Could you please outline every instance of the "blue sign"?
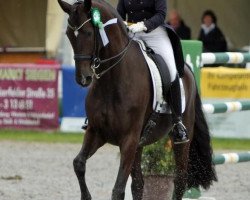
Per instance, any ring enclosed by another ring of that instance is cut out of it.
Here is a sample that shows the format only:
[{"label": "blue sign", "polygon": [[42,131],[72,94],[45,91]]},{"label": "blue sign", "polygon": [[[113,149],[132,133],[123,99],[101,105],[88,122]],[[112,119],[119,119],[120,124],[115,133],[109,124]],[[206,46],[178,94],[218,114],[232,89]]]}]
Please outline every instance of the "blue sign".
[{"label": "blue sign", "polygon": [[87,93],[87,88],[83,88],[76,83],[75,78],[75,68],[71,66],[64,66],[66,65],[62,66],[62,77],[63,75],[62,82],[63,89],[62,108],[62,112],[63,116],[61,117],[86,117],[85,104],[85,100]]}]

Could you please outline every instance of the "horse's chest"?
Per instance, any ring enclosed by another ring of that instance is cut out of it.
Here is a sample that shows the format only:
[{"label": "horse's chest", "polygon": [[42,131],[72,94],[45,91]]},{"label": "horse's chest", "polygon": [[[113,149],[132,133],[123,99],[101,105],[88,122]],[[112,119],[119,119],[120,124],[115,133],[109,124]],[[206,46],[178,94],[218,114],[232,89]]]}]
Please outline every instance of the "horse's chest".
[{"label": "horse's chest", "polygon": [[91,122],[93,122],[93,124],[96,128],[104,130],[110,129],[111,127],[114,128],[116,124],[115,121],[119,114],[115,113],[114,109],[111,107],[107,107],[103,105],[96,108],[94,112],[92,112],[93,114],[88,115],[90,123]]}]

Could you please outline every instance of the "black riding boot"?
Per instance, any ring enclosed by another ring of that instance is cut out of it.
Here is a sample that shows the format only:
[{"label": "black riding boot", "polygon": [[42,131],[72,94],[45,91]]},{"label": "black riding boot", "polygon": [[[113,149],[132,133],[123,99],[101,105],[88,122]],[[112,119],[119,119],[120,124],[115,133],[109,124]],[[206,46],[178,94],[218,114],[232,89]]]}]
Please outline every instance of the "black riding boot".
[{"label": "black riding boot", "polygon": [[172,133],[174,144],[178,144],[185,143],[189,141],[187,134],[187,131],[185,127],[182,122],[182,108],[181,93],[179,80],[179,76],[177,75],[175,80],[171,83],[170,92],[170,99],[169,101],[172,113],[172,117],[173,123]]}]

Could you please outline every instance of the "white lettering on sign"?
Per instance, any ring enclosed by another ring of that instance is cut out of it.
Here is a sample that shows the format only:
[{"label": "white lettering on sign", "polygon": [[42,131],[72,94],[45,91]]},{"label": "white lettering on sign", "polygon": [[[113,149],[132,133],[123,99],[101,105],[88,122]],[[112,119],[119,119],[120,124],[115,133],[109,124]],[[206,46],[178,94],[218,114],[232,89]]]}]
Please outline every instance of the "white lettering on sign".
[{"label": "white lettering on sign", "polygon": [[25,97],[25,95],[26,91],[19,88],[20,87],[14,88],[10,86],[6,89],[4,89],[0,87],[0,97],[18,97],[22,98],[20,97]]},{"label": "white lettering on sign", "polygon": [[25,74],[25,80],[28,81],[55,81],[56,79],[56,71],[52,69],[26,69]]},{"label": "white lettering on sign", "polygon": [[29,87],[27,88],[26,89],[26,97],[29,98],[38,98],[45,99],[46,97],[46,92],[43,88],[39,87],[38,89],[33,89]]},{"label": "white lettering on sign", "polygon": [[3,68],[5,69],[0,69],[0,80],[22,80],[23,78],[23,69],[13,69]]}]

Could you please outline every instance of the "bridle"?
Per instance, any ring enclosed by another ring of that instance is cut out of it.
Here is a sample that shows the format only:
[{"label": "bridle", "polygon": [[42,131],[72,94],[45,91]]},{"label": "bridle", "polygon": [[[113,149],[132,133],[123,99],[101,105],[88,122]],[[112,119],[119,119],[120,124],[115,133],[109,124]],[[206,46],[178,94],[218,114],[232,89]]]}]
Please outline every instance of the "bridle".
[{"label": "bridle", "polygon": [[[99,56],[99,50],[100,52],[99,45],[100,40],[99,42],[97,35],[99,33],[98,31],[98,27],[97,27],[93,25],[94,29],[94,48],[93,53],[92,55],[76,54],[74,56],[74,60],[77,61],[90,61],[91,65],[91,69],[93,73],[93,76],[97,79],[101,78],[104,74],[110,70],[121,62],[125,56],[132,42],[132,40],[130,37],[128,42],[122,51],[115,55],[109,58],[101,60]],[[80,26],[72,26],[69,20],[68,23],[68,27],[75,32],[75,31],[79,31],[82,28],[89,22],[93,19],[89,18],[87,20],[83,22]],[[115,62],[111,65],[107,67],[103,68],[102,66],[104,65],[101,65],[109,62],[113,60],[115,60]]]}]

